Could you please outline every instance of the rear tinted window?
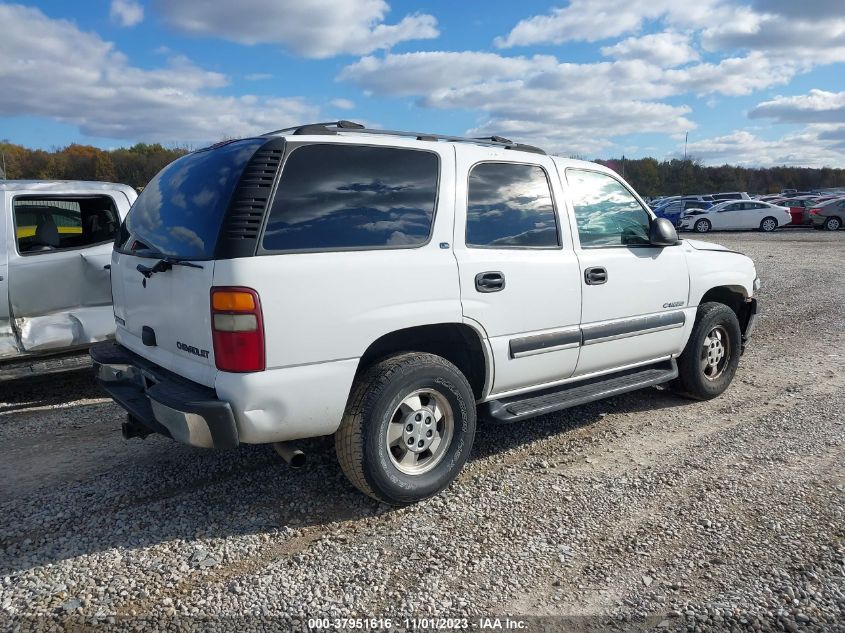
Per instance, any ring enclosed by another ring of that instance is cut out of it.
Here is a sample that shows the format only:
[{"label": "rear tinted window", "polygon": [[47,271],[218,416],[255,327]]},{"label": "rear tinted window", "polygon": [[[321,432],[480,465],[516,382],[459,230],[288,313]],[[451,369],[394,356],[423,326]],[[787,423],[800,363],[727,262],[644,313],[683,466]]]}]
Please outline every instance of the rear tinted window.
[{"label": "rear tinted window", "polygon": [[120,250],[128,250],[142,254],[145,250],[170,256],[195,259],[213,259],[218,236],[230,199],[246,165],[255,152],[267,139],[257,138],[237,141],[189,154],[175,161],[160,171],[144,189],[133,205],[119,236],[117,246]]},{"label": "rear tinted window", "polygon": [[437,155],[432,152],[397,148],[331,144],[314,144],[294,149],[286,160],[261,245],[265,251],[349,249],[417,246],[428,242],[436,204],[439,163]]},{"label": "rear tinted window", "polygon": [[559,243],[555,211],[548,180],[545,172],[540,166],[508,163],[484,163],[474,166],[469,176],[468,188],[466,242],[468,246],[501,248],[528,247],[558,247]]}]

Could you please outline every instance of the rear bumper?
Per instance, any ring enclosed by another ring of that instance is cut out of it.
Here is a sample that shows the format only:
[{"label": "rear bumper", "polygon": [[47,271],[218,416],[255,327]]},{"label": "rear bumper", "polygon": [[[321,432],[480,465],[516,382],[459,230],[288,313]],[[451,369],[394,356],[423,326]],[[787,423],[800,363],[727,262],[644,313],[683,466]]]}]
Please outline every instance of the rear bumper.
[{"label": "rear bumper", "polygon": [[183,379],[146,360],[117,343],[108,342],[95,345],[90,350],[98,382],[108,394],[142,425],[151,431],[165,435],[183,443],[204,448],[233,448],[239,445],[238,429],[230,404],[217,398],[214,390]]}]

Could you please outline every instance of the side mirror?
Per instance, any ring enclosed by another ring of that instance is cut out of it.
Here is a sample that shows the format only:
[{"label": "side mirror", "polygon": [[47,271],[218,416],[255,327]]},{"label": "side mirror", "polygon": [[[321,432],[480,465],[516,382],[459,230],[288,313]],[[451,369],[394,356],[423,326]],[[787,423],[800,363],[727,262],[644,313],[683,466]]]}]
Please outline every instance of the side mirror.
[{"label": "side mirror", "polygon": [[677,245],[679,240],[675,227],[670,221],[664,218],[656,218],[651,222],[649,232],[649,243],[654,246],[663,247]]}]

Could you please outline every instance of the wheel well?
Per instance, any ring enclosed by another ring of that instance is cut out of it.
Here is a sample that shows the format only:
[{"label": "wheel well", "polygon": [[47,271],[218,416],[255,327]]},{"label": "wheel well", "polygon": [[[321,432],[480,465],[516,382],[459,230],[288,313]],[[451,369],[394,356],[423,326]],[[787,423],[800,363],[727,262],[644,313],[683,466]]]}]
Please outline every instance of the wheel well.
[{"label": "wheel well", "polygon": [[415,351],[436,354],[452,362],[466,377],[477,399],[482,397],[487,375],[486,361],[482,341],[477,332],[465,324],[445,323],[401,329],[382,336],[370,345],[360,359],[357,372],[360,373],[375,362],[399,352]]},{"label": "wheel well", "polygon": [[701,298],[699,305],[709,302],[717,302],[728,306],[735,312],[739,321],[741,330],[744,333],[747,327],[751,312],[751,307],[746,300],[744,292],[738,289],[723,286],[710,289]]}]

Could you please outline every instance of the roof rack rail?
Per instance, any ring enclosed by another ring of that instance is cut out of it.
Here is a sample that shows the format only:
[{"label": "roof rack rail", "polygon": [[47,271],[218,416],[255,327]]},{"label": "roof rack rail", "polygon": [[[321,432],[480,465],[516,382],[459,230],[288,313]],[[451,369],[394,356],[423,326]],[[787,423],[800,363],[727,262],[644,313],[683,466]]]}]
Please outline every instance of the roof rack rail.
[{"label": "roof rack rail", "polygon": [[541,154],[547,154],[544,150],[535,146],[517,143],[509,139],[500,136],[480,137],[466,137],[407,131],[386,130],[367,128],[361,124],[345,120],[316,123],[285,128],[265,133],[264,136],[286,133],[291,133],[295,135],[334,135],[340,132],[349,132],[365,134],[410,137],[414,137],[418,140],[431,141],[462,142],[493,146],[522,151]]}]

